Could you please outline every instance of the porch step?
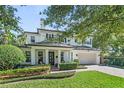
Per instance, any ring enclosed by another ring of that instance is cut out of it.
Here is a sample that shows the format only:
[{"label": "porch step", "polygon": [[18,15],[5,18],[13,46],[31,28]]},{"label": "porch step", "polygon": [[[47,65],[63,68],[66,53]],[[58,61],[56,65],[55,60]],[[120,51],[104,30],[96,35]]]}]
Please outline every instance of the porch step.
[{"label": "porch step", "polygon": [[56,67],[51,67],[51,70],[54,71],[58,71],[60,70]]}]

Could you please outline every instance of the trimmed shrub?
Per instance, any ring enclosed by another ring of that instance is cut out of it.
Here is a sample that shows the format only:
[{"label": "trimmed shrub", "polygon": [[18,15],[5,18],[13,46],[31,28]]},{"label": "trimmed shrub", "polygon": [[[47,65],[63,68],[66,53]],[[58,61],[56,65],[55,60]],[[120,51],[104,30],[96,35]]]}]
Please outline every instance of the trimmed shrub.
[{"label": "trimmed shrub", "polygon": [[4,70],[13,69],[15,65],[19,64],[23,62],[25,62],[26,59],[24,54],[22,50],[15,46],[9,45],[0,45],[0,70]]},{"label": "trimmed shrub", "polygon": [[19,77],[30,76],[44,74],[48,74],[50,71],[50,66],[32,66],[34,67],[25,68],[17,69],[2,71],[0,71],[0,78],[4,79],[5,78],[12,78]]},{"label": "trimmed shrub", "polygon": [[59,66],[60,70],[71,70],[76,69],[78,64],[75,62],[70,62],[66,63],[60,63]]},{"label": "trimmed shrub", "polygon": [[80,63],[79,59],[74,59],[74,63],[75,61],[77,64],[81,64]]},{"label": "trimmed shrub", "polygon": [[124,66],[124,58],[121,58],[117,57],[119,58],[116,57],[114,58],[106,58],[107,61],[106,62],[105,61],[106,65],[111,65],[120,66]]}]

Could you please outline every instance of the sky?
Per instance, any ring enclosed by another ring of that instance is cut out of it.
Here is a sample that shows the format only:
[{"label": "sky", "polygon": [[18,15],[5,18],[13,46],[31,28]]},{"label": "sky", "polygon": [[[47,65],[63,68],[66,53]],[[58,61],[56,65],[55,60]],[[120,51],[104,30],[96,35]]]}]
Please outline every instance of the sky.
[{"label": "sky", "polygon": [[17,8],[18,11],[15,13],[17,17],[18,15],[21,19],[20,22],[22,23],[18,24],[23,28],[24,31],[36,32],[38,27],[39,29],[40,27],[40,19],[41,17],[45,17],[45,15],[39,15],[40,10],[42,12],[44,12],[42,11],[48,7],[48,6],[43,5],[41,6],[35,5],[32,5],[28,6],[15,6],[13,7]]}]

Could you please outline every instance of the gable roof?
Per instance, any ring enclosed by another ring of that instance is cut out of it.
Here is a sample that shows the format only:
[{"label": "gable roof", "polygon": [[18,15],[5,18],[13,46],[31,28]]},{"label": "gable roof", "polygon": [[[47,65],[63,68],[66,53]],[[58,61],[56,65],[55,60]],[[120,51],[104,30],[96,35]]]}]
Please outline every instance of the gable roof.
[{"label": "gable roof", "polygon": [[61,33],[65,31],[56,30],[44,29],[39,28],[38,27],[37,32],[34,32],[24,31],[24,33],[28,33],[35,34],[39,34],[40,29],[41,30],[43,31],[56,32],[60,32]]}]

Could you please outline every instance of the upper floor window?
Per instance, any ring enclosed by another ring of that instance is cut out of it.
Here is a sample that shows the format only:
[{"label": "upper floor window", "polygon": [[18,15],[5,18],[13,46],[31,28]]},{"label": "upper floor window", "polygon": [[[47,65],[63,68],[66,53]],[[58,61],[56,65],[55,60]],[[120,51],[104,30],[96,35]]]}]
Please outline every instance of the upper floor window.
[{"label": "upper floor window", "polygon": [[52,33],[52,38],[54,38],[54,35]]},{"label": "upper floor window", "polygon": [[54,38],[54,34],[50,34],[46,33],[46,37],[47,39],[52,38]]},{"label": "upper floor window", "polygon": [[51,34],[49,34],[49,38],[51,38]]},{"label": "upper floor window", "polygon": [[91,40],[87,41],[85,41],[85,44],[91,45]]},{"label": "upper floor window", "polygon": [[75,42],[77,42],[77,39],[75,39]]},{"label": "upper floor window", "polygon": [[35,36],[31,36],[31,42],[35,42]]},{"label": "upper floor window", "polygon": [[70,40],[67,41],[70,42]]},{"label": "upper floor window", "polygon": [[48,33],[46,33],[46,38],[48,38]]},{"label": "upper floor window", "polygon": [[92,44],[92,39],[90,39],[90,44]]},{"label": "upper floor window", "polygon": [[65,37],[64,40],[65,44],[67,41]]}]

